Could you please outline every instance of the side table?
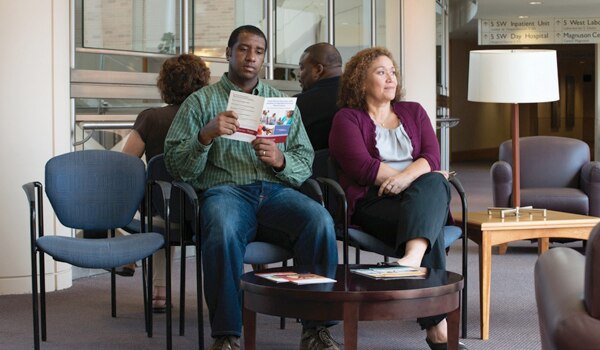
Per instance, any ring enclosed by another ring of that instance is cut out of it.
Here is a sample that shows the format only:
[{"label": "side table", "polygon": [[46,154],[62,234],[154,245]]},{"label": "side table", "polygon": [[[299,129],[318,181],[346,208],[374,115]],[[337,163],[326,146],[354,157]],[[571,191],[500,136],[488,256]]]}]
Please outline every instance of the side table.
[{"label": "side table", "polygon": [[[548,249],[549,238],[570,238],[587,240],[593,227],[600,222],[600,218],[548,210],[546,217],[535,215],[508,216],[504,218],[487,214],[487,212],[468,212],[468,238],[479,245],[480,302],[480,311],[481,339],[485,340],[489,339],[490,306],[491,272],[492,246],[519,240],[539,239],[538,253],[541,254]],[[455,216],[459,223],[461,216]]]}]

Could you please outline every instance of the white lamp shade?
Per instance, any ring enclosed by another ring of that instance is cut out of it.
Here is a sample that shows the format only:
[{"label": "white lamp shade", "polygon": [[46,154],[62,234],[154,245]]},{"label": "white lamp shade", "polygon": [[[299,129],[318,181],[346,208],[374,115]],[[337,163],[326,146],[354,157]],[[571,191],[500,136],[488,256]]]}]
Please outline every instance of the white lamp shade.
[{"label": "white lamp shade", "polygon": [[556,54],[556,50],[530,50],[475,50],[470,52],[468,88],[468,100],[478,102],[509,103],[533,103],[555,101],[559,99],[559,90]]}]

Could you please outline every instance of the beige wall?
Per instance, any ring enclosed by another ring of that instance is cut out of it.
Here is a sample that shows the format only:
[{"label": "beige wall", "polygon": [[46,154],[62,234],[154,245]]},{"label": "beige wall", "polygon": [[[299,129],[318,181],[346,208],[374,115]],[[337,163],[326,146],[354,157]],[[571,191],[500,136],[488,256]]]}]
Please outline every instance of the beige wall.
[{"label": "beige wall", "polygon": [[[30,293],[29,219],[27,202],[21,186],[26,182],[37,180],[43,181],[44,164],[51,156],[69,151],[70,130],[69,103],[69,75],[68,40],[69,8],[67,0],[37,1],[33,7],[31,1],[0,1],[0,30],[10,41],[10,49],[4,50],[0,67],[0,94],[3,102],[0,106],[0,157],[4,162],[4,174],[1,184],[0,213],[0,294]],[[70,268],[64,265],[58,266],[49,261],[47,278],[48,290],[71,286]],[[46,210],[45,222],[51,234],[57,224],[50,210]],[[68,234],[63,228],[60,234]]]}]

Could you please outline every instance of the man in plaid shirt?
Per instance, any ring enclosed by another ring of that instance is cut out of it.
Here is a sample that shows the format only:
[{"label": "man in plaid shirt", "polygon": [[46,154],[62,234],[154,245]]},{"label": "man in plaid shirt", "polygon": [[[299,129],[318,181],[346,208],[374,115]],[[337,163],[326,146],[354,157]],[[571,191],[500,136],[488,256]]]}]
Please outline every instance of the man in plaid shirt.
[{"label": "man in plaid shirt", "polygon": [[[333,222],[327,211],[318,203],[295,190],[310,176],[314,154],[297,107],[292,116],[293,121],[286,141],[278,144],[266,138],[259,138],[250,143],[219,137],[235,133],[240,126],[235,112],[226,110],[229,93],[234,90],[267,97],[282,97],[287,96],[258,79],[267,47],[266,37],[261,30],[253,26],[243,26],[234,30],[229,39],[226,55],[229,62],[229,72],[224,74],[219,82],[204,88],[189,96],[181,106],[170,128],[165,143],[165,162],[168,170],[174,177],[190,183],[199,193],[205,297],[208,306],[214,344],[211,349],[220,350],[239,349],[242,323],[241,308],[240,276],[243,272],[243,259],[247,243],[256,240],[272,242],[292,250],[296,264],[313,264],[336,265],[338,260]],[[323,322],[305,321],[300,349],[338,349],[338,345],[331,338]]]}]

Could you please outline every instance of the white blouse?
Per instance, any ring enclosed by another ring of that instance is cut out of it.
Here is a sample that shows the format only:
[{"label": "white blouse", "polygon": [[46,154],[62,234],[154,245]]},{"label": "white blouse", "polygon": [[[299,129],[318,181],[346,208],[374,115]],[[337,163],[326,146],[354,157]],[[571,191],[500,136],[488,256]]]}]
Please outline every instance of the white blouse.
[{"label": "white blouse", "polygon": [[411,141],[403,127],[401,123],[396,129],[389,129],[382,127],[376,125],[376,146],[379,151],[382,161],[397,170],[402,171],[412,163],[413,159],[411,154],[412,154],[413,149]]}]

